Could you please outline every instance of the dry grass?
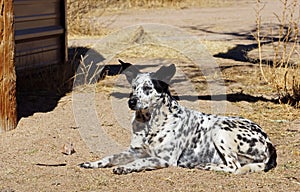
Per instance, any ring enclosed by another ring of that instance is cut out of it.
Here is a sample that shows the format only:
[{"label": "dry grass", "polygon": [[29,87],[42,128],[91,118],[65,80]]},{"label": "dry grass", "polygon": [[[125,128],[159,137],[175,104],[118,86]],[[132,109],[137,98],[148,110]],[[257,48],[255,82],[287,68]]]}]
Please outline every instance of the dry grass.
[{"label": "dry grass", "polygon": [[106,35],[108,32],[106,28],[105,30],[106,24],[101,21],[100,23],[98,19],[104,14],[108,7],[108,3],[104,3],[107,1],[93,0],[86,0],[82,1],[78,0],[67,0],[67,17],[68,29],[69,35]]},{"label": "dry grass", "polygon": [[[278,93],[280,101],[299,107],[300,97],[300,46],[299,40],[300,12],[300,3],[296,0],[282,0],[282,9],[280,15],[274,13],[277,25],[269,30],[269,33],[263,34],[261,32],[261,13],[264,8],[261,1],[257,1],[257,21],[257,28],[256,39],[258,43],[258,52],[261,72],[266,82]],[[269,40],[271,46],[264,46]],[[267,68],[265,64],[267,64]]]}]

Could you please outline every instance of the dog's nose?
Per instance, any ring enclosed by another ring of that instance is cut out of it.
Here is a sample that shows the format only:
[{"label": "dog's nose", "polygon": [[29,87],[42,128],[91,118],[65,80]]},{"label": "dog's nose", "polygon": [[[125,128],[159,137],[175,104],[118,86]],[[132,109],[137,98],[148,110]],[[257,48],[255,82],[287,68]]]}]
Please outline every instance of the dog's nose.
[{"label": "dog's nose", "polygon": [[137,98],[133,97],[134,98],[130,98],[128,102],[129,108],[133,110],[135,109],[137,102]]}]

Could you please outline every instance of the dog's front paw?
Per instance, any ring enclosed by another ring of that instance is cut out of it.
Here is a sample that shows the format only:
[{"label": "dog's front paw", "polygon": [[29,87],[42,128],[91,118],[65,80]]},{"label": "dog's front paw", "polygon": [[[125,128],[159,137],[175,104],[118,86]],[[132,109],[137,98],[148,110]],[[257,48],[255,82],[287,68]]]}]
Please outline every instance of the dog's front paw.
[{"label": "dog's front paw", "polygon": [[127,174],[132,172],[132,170],[128,168],[124,167],[117,167],[113,169],[113,173],[115,174],[119,174],[119,175],[123,174]]},{"label": "dog's front paw", "polygon": [[84,168],[97,168],[99,167],[95,165],[91,162],[84,162],[86,163],[82,163],[78,165],[79,167]]},{"label": "dog's front paw", "polygon": [[205,164],[200,164],[194,167],[197,169],[206,170],[207,170],[207,165]]}]

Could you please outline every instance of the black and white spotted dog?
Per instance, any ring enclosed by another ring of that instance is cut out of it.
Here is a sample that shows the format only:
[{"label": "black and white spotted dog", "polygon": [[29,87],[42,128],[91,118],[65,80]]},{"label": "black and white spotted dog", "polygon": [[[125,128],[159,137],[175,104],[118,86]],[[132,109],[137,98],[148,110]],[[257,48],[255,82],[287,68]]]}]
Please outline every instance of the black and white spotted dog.
[{"label": "black and white spotted dog", "polygon": [[[126,79],[132,84],[132,91],[128,104],[130,108],[135,111],[135,115],[132,125],[132,137],[129,149],[119,154],[112,155],[95,162],[89,162],[80,164],[81,167],[88,168],[102,168],[116,166],[112,171],[117,174],[125,174],[147,170],[152,170],[172,166],[178,166],[188,168],[197,168],[207,170],[221,171],[239,174],[250,172],[267,171],[277,166],[276,160],[277,156],[275,148],[270,141],[266,133],[256,124],[246,119],[239,117],[229,117],[206,114],[188,109],[180,105],[170,94],[168,83],[174,75],[176,70],[173,64],[168,67],[161,67],[156,73],[140,73],[139,70],[132,66],[125,70]],[[123,66],[127,66],[130,64],[120,61]]]}]

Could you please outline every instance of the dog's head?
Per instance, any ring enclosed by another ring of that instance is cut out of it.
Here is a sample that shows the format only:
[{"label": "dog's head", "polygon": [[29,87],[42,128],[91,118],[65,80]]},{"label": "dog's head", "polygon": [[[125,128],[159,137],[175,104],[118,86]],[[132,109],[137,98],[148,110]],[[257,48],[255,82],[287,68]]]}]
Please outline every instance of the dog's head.
[{"label": "dog's head", "polygon": [[132,87],[132,92],[129,99],[128,104],[130,109],[138,111],[148,110],[152,109],[157,106],[161,99],[164,94],[169,94],[169,83],[171,79],[174,75],[176,71],[174,63],[167,67],[163,66],[157,71],[153,73],[141,73],[137,68],[132,65],[128,63],[124,63],[123,61],[119,60],[125,70],[124,69],[124,73],[127,79]]}]

